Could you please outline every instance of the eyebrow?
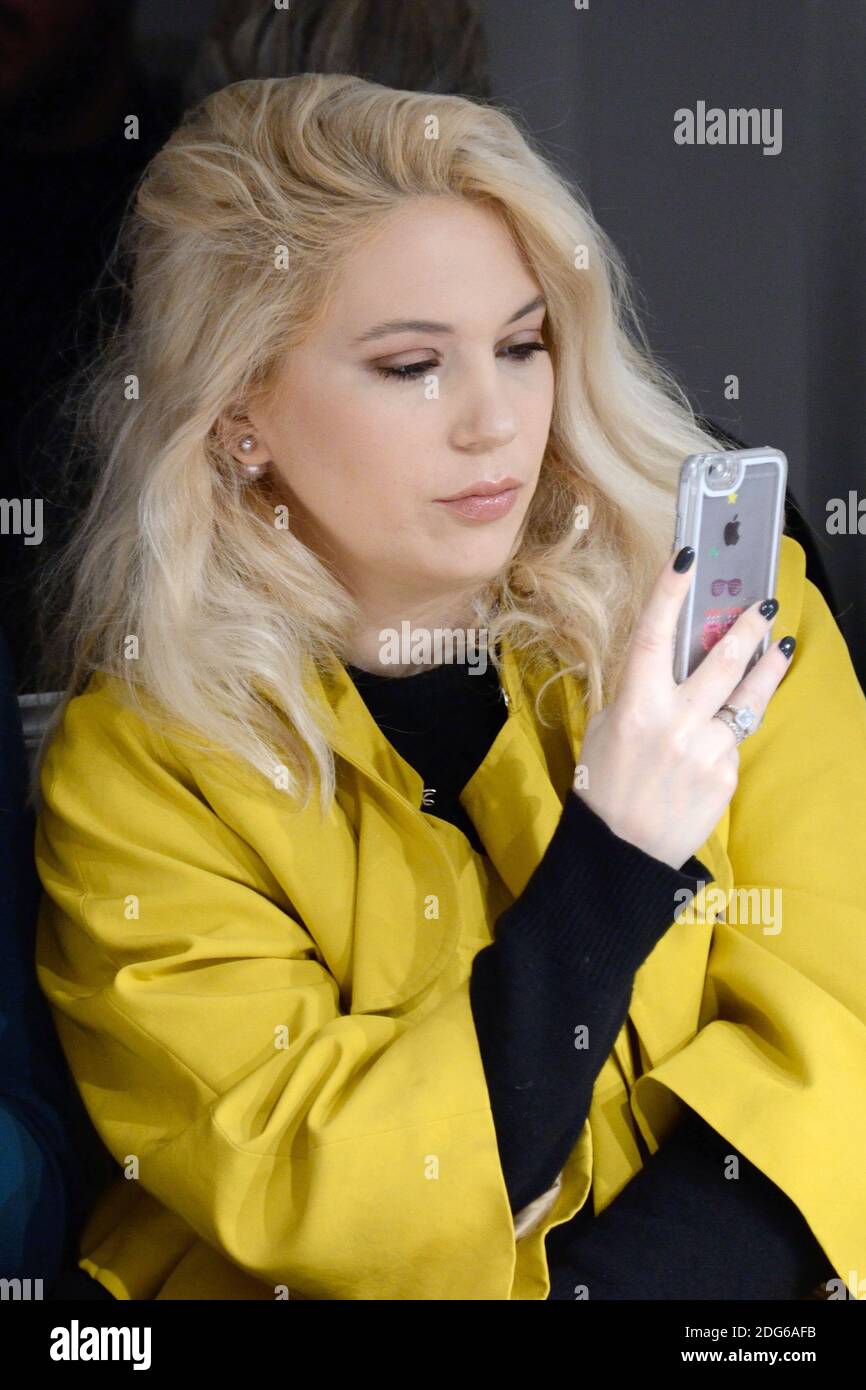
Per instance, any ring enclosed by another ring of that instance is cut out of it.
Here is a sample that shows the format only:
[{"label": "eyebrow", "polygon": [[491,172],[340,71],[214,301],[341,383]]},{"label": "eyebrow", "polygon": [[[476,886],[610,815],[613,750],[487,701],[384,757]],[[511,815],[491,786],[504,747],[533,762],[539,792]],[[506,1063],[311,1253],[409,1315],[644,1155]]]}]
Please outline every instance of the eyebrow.
[{"label": "eyebrow", "polygon": [[[456,331],[454,326],[433,321],[417,319],[410,320],[392,320],[376,325],[352,340],[353,346],[396,333],[410,331],[452,334]],[[506,321],[505,327],[519,320],[535,309],[546,306],[545,296],[540,295],[517,311],[511,318]]]}]

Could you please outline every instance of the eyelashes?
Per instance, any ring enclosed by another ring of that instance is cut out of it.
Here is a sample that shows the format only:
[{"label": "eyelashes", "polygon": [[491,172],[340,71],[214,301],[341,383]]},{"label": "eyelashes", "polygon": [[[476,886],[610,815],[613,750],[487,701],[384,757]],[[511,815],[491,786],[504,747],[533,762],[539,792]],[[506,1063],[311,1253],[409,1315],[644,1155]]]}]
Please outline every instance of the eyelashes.
[{"label": "eyelashes", "polygon": [[[394,368],[375,367],[376,372],[384,378],[401,381],[412,381],[428,373],[437,367],[438,363],[430,361],[410,364]],[[550,351],[544,343],[515,344],[506,350],[506,354],[513,362],[528,363],[536,353]]]}]

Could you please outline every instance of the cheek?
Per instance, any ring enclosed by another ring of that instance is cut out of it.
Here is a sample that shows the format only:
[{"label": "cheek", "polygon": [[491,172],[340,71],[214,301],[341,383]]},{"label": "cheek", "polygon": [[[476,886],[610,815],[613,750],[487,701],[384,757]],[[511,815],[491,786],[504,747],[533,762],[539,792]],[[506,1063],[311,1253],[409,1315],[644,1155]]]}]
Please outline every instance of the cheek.
[{"label": "cheek", "polygon": [[[384,393],[337,386],[325,392],[298,386],[293,395],[303,406],[282,408],[279,423],[280,470],[292,492],[316,515],[355,533],[356,542],[363,544],[362,530],[382,528],[385,516],[401,515],[405,521],[417,484],[409,469],[423,458],[423,450],[415,445],[429,426],[423,415],[419,423],[404,406],[398,410]],[[394,386],[395,397],[403,389],[398,385]]]},{"label": "cheek", "polygon": [[319,457],[327,463],[332,476],[339,476],[351,493],[376,494],[381,501],[388,498],[397,506],[414,494],[425,469],[425,459],[437,457],[437,438],[441,429],[441,408],[437,402],[425,400],[417,387],[389,381],[355,385],[324,402],[321,418]]}]

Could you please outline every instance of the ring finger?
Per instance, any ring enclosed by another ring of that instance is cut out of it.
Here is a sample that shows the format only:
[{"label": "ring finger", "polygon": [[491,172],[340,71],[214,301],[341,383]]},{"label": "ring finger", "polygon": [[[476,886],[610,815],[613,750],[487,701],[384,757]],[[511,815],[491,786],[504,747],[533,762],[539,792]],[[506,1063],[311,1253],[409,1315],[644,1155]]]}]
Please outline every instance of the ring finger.
[{"label": "ring finger", "polygon": [[[788,666],[788,661],[775,644],[769,648],[752,669],[734,689],[725,703],[736,709],[749,709],[758,717],[750,732],[755,733],[760,729],[768,705]],[[717,736],[720,756],[729,747],[739,748],[734,730],[723,720],[713,716],[711,723],[720,726]]]}]

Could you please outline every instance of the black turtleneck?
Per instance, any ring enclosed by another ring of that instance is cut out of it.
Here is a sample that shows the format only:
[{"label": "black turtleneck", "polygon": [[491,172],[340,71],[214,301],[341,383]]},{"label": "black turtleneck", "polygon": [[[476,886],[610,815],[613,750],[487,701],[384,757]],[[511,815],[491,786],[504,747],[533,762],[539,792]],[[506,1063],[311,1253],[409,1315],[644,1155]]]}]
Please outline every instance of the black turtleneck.
[{"label": "black turtleneck", "polygon": [[[594,1083],[627,1016],[636,970],[674,920],[675,891],[713,880],[710,871],[694,856],[677,871],[615,835],[575,792],[570,790],[549,847],[519,898],[498,917],[492,942],[474,958],[469,992],[506,1185],[514,1214],[550,1187],[577,1141],[589,1112]],[[832,1271],[799,1209],[761,1172],[687,1106],[679,1126],[654,1156],[641,1147],[645,1166],[598,1218],[589,1199],[575,1216],[546,1235],[552,1299],[574,1299],[576,1285],[586,1285],[592,1299],[798,1299]],[[371,714],[391,744],[424,779],[426,812],[459,826],[478,855],[485,849],[458,796],[485,756],[508,713],[493,663],[480,675],[461,662],[404,677],[346,667]],[[589,1048],[574,1048],[574,1029],[579,1022],[588,1025]],[[725,1177],[729,1156],[739,1156],[739,1179]]]},{"label": "black turtleneck", "polygon": [[506,719],[507,711],[496,670],[490,662],[484,670],[474,674],[466,664],[445,664],[407,677],[373,673],[351,666],[346,668],[381,730],[405,760],[421,775],[428,795],[425,810],[460,827],[478,853],[484,851],[476,829],[458,798]]}]

